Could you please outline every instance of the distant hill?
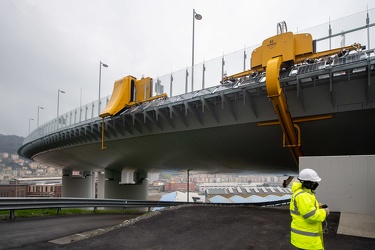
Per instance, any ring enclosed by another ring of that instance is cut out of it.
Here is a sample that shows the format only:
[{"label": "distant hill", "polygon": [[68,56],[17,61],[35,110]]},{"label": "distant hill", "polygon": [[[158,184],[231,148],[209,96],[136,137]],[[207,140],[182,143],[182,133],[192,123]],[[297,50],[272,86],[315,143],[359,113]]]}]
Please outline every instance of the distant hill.
[{"label": "distant hill", "polygon": [[21,147],[25,138],[23,137],[18,136],[14,135],[4,135],[0,134],[0,152],[6,152],[12,154],[17,154],[18,149]]}]

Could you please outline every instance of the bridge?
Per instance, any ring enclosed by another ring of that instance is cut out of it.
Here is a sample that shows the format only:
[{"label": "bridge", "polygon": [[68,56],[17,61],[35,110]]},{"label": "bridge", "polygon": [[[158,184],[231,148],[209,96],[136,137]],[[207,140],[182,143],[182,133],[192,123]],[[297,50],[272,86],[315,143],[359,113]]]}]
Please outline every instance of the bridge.
[{"label": "bridge", "polygon": [[[168,98],[154,100],[131,106],[114,116],[100,118],[99,113],[109,101],[109,97],[83,106],[60,116],[34,130],[26,139],[19,151],[20,155],[30,159],[63,169],[63,196],[91,197],[93,193],[94,172],[100,172],[98,188],[104,190],[102,196],[108,198],[144,198],[147,173],[164,170],[188,171],[193,169],[197,173],[241,173],[252,174],[297,175],[299,162],[291,154],[290,146],[285,141],[285,134],[280,127],[282,122],[276,113],[267,89],[266,72],[261,72],[231,81],[228,77],[230,71],[246,71],[248,60],[248,50],[237,52],[243,54],[233,67],[228,66],[232,55],[224,56],[220,59],[194,66],[197,80],[203,87],[196,90],[188,78],[191,68],[155,79],[155,95],[166,91]],[[375,25],[369,22],[369,13],[367,13],[366,25],[344,31],[332,32],[333,22],[329,24],[329,35],[315,39],[316,47],[322,50],[328,45],[328,49],[339,39],[341,44],[349,37],[366,37],[366,41],[354,41],[368,46],[343,55],[335,55],[329,60],[301,63],[281,68],[278,77],[293,123],[298,125],[298,146],[304,156],[357,155],[373,155],[375,151],[375,79],[375,54],[371,46],[370,31]],[[133,194],[124,197],[122,191]],[[238,65],[243,65],[243,70],[238,70]],[[131,173],[127,178],[123,172]],[[215,68],[209,72],[209,66]]]}]

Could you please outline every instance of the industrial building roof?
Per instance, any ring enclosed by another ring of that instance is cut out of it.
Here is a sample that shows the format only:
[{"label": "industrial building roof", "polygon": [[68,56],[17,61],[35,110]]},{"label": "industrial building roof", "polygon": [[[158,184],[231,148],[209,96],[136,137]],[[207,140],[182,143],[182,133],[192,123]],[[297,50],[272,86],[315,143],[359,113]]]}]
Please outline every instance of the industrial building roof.
[{"label": "industrial building roof", "polygon": [[215,195],[230,194],[237,195],[235,194],[248,195],[258,195],[262,194],[262,196],[267,195],[277,195],[292,194],[292,192],[290,188],[276,187],[246,187],[232,186],[234,187],[220,188],[210,188],[205,191],[208,196],[208,194]]},{"label": "industrial building roof", "polygon": [[283,200],[290,199],[292,195],[288,194],[286,194],[282,196],[270,195],[264,197],[256,195],[252,195],[246,198],[243,197],[238,195],[235,195],[229,198],[226,198],[222,196],[218,195],[216,195],[210,198],[207,200],[211,203],[256,203],[267,202]]}]

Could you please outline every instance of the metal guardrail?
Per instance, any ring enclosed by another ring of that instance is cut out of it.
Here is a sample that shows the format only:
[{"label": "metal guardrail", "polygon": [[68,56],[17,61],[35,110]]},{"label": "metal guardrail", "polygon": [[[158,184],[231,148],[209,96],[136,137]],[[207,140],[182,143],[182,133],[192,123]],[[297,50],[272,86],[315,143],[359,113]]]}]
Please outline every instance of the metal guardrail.
[{"label": "metal guardrail", "polygon": [[60,214],[62,208],[94,208],[94,212],[99,207],[113,207],[125,209],[132,208],[148,208],[149,212],[152,207],[166,207],[183,205],[188,204],[204,204],[228,206],[277,206],[289,204],[290,199],[276,201],[253,203],[214,203],[192,202],[181,202],[161,201],[139,200],[108,199],[71,198],[6,198],[0,197],[0,211],[9,210],[10,212],[10,220],[15,218],[14,210],[18,210],[56,208],[57,210],[57,214]]}]

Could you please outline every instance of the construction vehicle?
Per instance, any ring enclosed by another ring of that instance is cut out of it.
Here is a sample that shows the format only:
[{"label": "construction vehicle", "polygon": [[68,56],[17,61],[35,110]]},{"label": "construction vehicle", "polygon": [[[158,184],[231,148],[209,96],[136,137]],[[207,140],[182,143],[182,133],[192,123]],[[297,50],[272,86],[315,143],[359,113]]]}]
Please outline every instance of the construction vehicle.
[{"label": "construction vehicle", "polygon": [[[261,46],[253,50],[251,58],[251,69],[234,75],[223,78],[222,84],[230,84],[234,85],[238,83],[249,82],[256,78],[262,77],[266,77],[266,88],[268,96],[271,100],[279,122],[258,123],[259,126],[279,124],[282,130],[283,136],[283,147],[289,148],[293,158],[298,166],[299,157],[303,155],[301,148],[301,142],[300,129],[297,123],[300,121],[308,121],[332,118],[332,115],[327,115],[316,117],[308,117],[293,119],[290,113],[287,101],[280,85],[279,76],[285,70],[297,66],[312,64],[320,61],[331,62],[332,56],[341,57],[348,55],[351,50],[361,50],[362,46],[358,44],[320,52],[316,52],[316,43],[312,38],[311,34],[306,33],[298,34],[294,34],[291,32],[287,32],[286,23],[282,22],[277,24],[277,35],[264,40]],[[284,186],[288,186],[294,177],[290,177],[284,181]]]}]

